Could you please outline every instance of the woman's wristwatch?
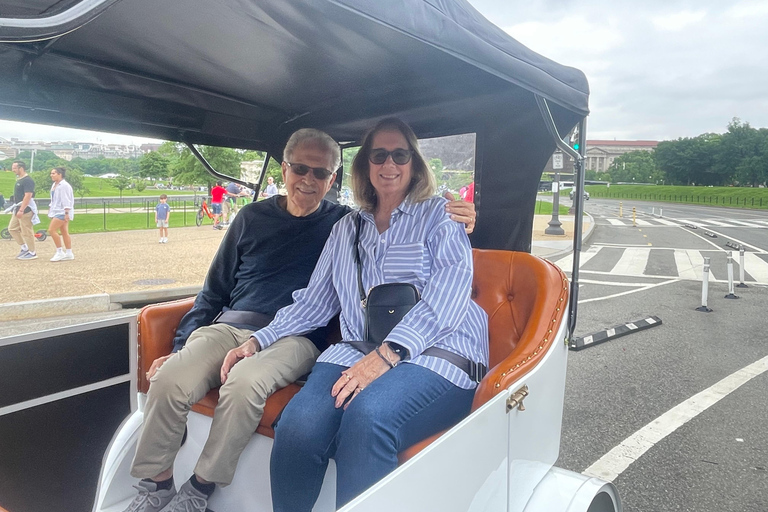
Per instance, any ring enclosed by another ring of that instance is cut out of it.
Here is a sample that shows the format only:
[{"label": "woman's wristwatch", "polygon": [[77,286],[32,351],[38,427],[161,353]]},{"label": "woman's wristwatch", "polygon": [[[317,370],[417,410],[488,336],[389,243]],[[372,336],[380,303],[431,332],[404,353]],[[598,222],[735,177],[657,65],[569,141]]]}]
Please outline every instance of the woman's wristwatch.
[{"label": "woman's wristwatch", "polygon": [[399,357],[401,361],[405,361],[410,358],[408,350],[404,347],[396,343],[390,341],[386,341],[391,351]]}]

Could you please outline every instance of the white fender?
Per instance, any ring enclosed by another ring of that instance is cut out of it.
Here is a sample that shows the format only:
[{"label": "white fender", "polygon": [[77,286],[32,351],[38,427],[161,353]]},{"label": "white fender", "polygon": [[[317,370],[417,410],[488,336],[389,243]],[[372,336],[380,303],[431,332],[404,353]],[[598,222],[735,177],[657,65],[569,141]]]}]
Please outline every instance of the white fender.
[{"label": "white fender", "polygon": [[574,512],[622,512],[622,506],[617,489],[612,483],[559,468],[553,466],[537,486],[531,498],[525,508],[523,512],[544,512],[551,511]]},{"label": "white fender", "polygon": [[[136,484],[138,480],[130,476],[130,467],[136,448],[143,421],[143,406],[127,417],[117,431],[106,452],[101,469],[93,512],[105,512],[113,510],[122,510],[121,505],[124,509],[125,502],[130,500],[136,491],[132,486]],[[142,402],[141,395],[138,401]]]}]

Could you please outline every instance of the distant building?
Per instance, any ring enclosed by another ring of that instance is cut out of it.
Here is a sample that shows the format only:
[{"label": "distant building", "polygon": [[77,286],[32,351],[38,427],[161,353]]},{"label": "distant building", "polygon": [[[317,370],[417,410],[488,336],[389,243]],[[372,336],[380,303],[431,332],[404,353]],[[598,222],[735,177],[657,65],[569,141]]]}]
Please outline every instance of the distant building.
[{"label": "distant building", "polygon": [[251,161],[244,161],[240,163],[241,169],[241,180],[252,183],[256,183],[260,175],[263,164],[263,160],[255,160]]},{"label": "distant building", "polygon": [[588,140],[586,144],[586,154],[585,169],[600,172],[605,172],[610,166],[614,159],[628,152],[640,150],[653,151],[659,143],[658,141],[631,141],[609,140]]}]

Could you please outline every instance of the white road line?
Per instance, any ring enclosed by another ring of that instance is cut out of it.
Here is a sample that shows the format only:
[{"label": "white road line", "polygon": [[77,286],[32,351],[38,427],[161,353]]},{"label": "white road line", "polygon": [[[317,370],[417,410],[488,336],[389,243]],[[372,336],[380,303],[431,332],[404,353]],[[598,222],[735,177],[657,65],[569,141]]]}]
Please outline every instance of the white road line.
[{"label": "white road line", "polygon": [[701,280],[703,271],[703,257],[699,251],[692,250],[674,249],[674,256],[679,277],[684,279]]},{"label": "white road line", "polygon": [[729,222],[749,227],[764,227],[753,223],[754,222],[738,221],[740,220],[729,219]]},{"label": "white road line", "polygon": [[583,279],[579,279],[579,284],[591,284],[611,286],[628,287],[645,287],[655,283],[641,282],[623,282],[607,281],[597,280]]},{"label": "white road line", "polygon": [[768,370],[768,356],[767,356],[737,371],[711,386],[674,407],[637,431],[619,444],[584,471],[584,475],[600,478],[609,481],[613,481],[626,469],[660,441],[747,382]]},{"label": "white road line", "polygon": [[[768,283],[768,263],[751,252],[745,252],[744,270],[756,280],[761,283]],[[737,262],[739,257],[737,253],[735,259]]]},{"label": "white road line", "polygon": [[628,275],[642,275],[647,265],[650,252],[650,248],[645,249],[641,248],[627,248],[624,252],[614,268],[610,270],[610,274]]},{"label": "white road line", "polygon": [[683,223],[693,225],[699,227],[706,227],[705,225],[697,221],[693,221],[688,219],[678,219]]},{"label": "white road line", "polygon": [[652,226],[655,225],[650,222],[640,219],[636,219],[636,224],[640,226]]},{"label": "white road line", "polygon": [[706,219],[706,223],[717,226],[724,227],[735,227],[731,224],[725,223],[726,222],[716,221],[712,219]]},{"label": "white road line", "polygon": [[[583,252],[580,254],[579,267],[583,266],[587,262],[597,254],[602,247],[591,246],[588,250]],[[556,265],[564,271],[572,272],[573,262],[573,253],[572,253],[555,262]]]},{"label": "white road line", "polygon": [[615,226],[626,226],[627,224],[617,219],[609,218],[605,219],[611,224]]},{"label": "white road line", "polygon": [[[765,252],[765,250],[755,246],[742,241],[731,236],[728,236],[714,230],[710,229],[711,232],[727,240],[728,239],[732,240],[746,247],[748,247],[758,252]],[[723,250],[722,248],[718,247],[718,249]]]},{"label": "white road line", "polygon": [[611,299],[622,296],[644,291],[660,286],[672,283],[679,282],[678,278],[674,278],[667,281],[662,282],[653,284],[639,288],[618,293],[606,296],[593,298],[589,299],[579,300],[578,303],[581,304]]},{"label": "white road line", "polygon": [[666,220],[667,219],[658,218],[656,221],[665,225],[670,226],[679,226],[679,224],[675,222]]}]

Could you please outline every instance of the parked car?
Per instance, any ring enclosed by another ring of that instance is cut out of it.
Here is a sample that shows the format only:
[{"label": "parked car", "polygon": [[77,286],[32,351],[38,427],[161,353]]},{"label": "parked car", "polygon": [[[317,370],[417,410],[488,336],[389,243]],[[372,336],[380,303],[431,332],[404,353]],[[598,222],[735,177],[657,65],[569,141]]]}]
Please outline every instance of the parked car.
[{"label": "parked car", "polygon": [[[585,200],[589,200],[590,196],[589,192],[585,191],[584,192],[584,198]],[[574,198],[574,193],[575,189],[571,189],[569,196],[572,201]]]}]

